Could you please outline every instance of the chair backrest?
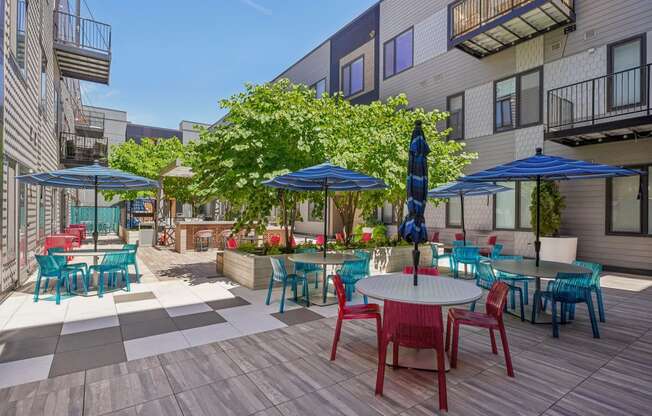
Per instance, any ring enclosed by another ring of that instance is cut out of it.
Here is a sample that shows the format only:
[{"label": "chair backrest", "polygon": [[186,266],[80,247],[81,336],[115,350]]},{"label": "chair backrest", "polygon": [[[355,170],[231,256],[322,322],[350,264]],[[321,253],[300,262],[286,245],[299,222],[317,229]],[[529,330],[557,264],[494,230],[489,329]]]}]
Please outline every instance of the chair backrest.
[{"label": "chair backrest", "polygon": [[507,296],[509,292],[509,286],[504,282],[500,281],[496,281],[492,285],[486,300],[485,309],[487,314],[494,317],[501,322],[504,308],[507,300]]},{"label": "chair backrest", "polygon": [[457,261],[461,261],[470,262],[477,261],[480,257],[480,251],[479,247],[473,246],[454,246],[453,249],[453,256]]},{"label": "chair backrest", "polygon": [[384,300],[383,333],[387,334],[393,339],[399,340],[402,346],[417,348],[431,348],[436,346],[436,332],[443,332],[443,325],[441,315],[441,306],[437,305],[422,305]]},{"label": "chair backrest", "polygon": [[455,240],[452,242],[452,246],[455,247],[460,247],[464,246],[464,243],[466,243],[462,240]]},{"label": "chair backrest", "polygon": [[332,279],[334,285],[337,298],[338,302],[338,308],[340,313],[344,313],[343,312],[346,302],[346,293],[344,285],[341,278],[338,274],[335,274]]},{"label": "chair backrest", "polygon": [[346,260],[342,265],[339,271],[340,276],[345,278],[362,277],[362,275],[367,275],[366,265],[364,260]]},{"label": "chair backrest", "polygon": [[503,245],[501,244],[494,244],[490,256],[493,259],[495,259],[499,257],[503,249]]},{"label": "chair backrest", "polygon": [[51,276],[58,275],[60,269],[60,265],[56,262],[55,256],[45,255],[35,255],[42,276]]},{"label": "chair backrest", "polygon": [[497,242],[497,237],[496,235],[492,235],[488,237],[487,244],[490,245],[495,245]]},{"label": "chair backrest", "polygon": [[476,283],[477,285],[486,289],[491,289],[493,285],[497,280],[495,275],[490,261],[482,260],[477,262],[476,275]]},{"label": "chair backrest", "polygon": [[276,281],[284,281],[287,277],[287,273],[284,260],[281,258],[270,257],[271,262],[273,271],[272,278]]},{"label": "chair backrest", "polygon": [[604,267],[600,264],[591,262],[581,261],[576,260],[572,263],[580,267],[584,267],[592,271],[592,278],[593,284],[599,287],[600,285],[600,277]]},{"label": "chair backrest", "polygon": [[324,235],[320,235],[322,234],[316,236],[316,244],[319,245],[324,245],[325,241],[325,239]]},{"label": "chair backrest", "polygon": [[227,249],[231,249],[233,250],[238,248],[238,244],[236,239],[232,238],[229,238],[226,243],[227,243]]},{"label": "chair backrest", "polygon": [[53,255],[53,253],[57,253],[64,252],[64,249],[61,247],[54,247],[52,248],[48,248],[47,250],[47,254],[53,258],[59,267],[65,266],[67,263],[67,258],[64,256],[57,256]]},{"label": "chair backrest", "polygon": [[440,242],[439,238],[440,232],[438,231],[434,231],[432,235],[431,242]]},{"label": "chair backrest", "polygon": [[464,239],[464,234],[462,233],[455,233],[455,240],[458,241],[463,241]]},{"label": "chair backrest", "polygon": [[354,255],[360,259],[364,261],[364,269],[366,274],[369,275],[370,273],[370,268],[371,254],[368,252],[364,250],[354,250]]},{"label": "chair backrest", "polygon": [[119,253],[107,253],[105,254],[101,263],[102,265],[121,266],[127,264],[128,260],[129,253],[117,252]]},{"label": "chair backrest", "polygon": [[557,274],[555,281],[553,281],[551,291],[555,294],[564,292],[566,294],[570,293],[575,295],[577,297],[581,297],[584,291],[592,285],[593,281],[593,277],[591,273],[560,273]]},{"label": "chair backrest", "polygon": [[129,262],[131,263],[135,263],[136,259],[136,255],[138,247],[138,245],[136,244],[124,244],[122,248],[124,250],[128,250],[129,254],[127,256]]}]

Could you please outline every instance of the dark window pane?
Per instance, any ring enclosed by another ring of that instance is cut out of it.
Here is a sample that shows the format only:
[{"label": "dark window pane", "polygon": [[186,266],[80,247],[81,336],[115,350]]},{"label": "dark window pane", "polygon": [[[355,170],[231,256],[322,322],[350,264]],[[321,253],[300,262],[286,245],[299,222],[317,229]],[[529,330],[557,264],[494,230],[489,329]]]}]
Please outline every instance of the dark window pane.
[{"label": "dark window pane", "polygon": [[501,81],[496,84],[496,128],[501,129],[515,127],[513,123],[514,119],[513,115],[515,112],[516,90],[516,78],[512,78]]},{"label": "dark window pane", "polygon": [[397,73],[407,69],[411,67],[413,63],[413,48],[412,44],[413,42],[412,29],[396,37],[396,71]]},{"label": "dark window pane", "polygon": [[612,66],[614,75],[612,83],[613,85],[613,94],[612,101],[614,106],[625,106],[635,104],[641,102],[641,73],[640,69],[634,69],[641,66],[641,41],[638,39],[612,48]]},{"label": "dark window pane", "polygon": [[352,63],[350,67],[350,85],[350,96],[363,90],[364,66],[362,57]]},{"label": "dark window pane", "polygon": [[448,110],[450,115],[448,122],[448,127],[452,129],[452,131],[449,135],[449,139],[455,140],[459,140],[463,138],[463,95],[457,95],[449,98],[449,106]]},{"label": "dark window pane", "polygon": [[541,91],[540,80],[540,73],[538,71],[521,76],[520,105],[520,125],[526,125],[540,122],[540,95]]},{"label": "dark window pane", "polygon": [[639,176],[629,176],[631,177],[612,178],[611,205],[611,231],[618,232],[630,232],[641,233],[641,202],[638,198],[639,190]]},{"label": "dark window pane", "polygon": [[345,96],[347,96],[351,94],[350,83],[350,66],[346,66],[343,70],[343,77],[342,84],[343,88],[342,89]]},{"label": "dark window pane", "polygon": [[384,71],[385,77],[391,77],[394,73],[394,40],[385,43],[384,54]]},{"label": "dark window pane", "polygon": [[319,81],[312,87],[315,89],[317,98],[321,98],[326,91],[326,81],[327,80],[323,79]]}]

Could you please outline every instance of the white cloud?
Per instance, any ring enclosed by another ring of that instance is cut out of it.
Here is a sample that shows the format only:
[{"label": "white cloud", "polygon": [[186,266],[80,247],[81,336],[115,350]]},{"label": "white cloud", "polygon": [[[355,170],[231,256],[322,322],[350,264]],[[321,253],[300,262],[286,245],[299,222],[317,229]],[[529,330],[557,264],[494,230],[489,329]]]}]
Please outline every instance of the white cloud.
[{"label": "white cloud", "polygon": [[240,0],[240,2],[246,5],[260,13],[266,15],[272,15],[272,10],[264,6],[253,0]]}]

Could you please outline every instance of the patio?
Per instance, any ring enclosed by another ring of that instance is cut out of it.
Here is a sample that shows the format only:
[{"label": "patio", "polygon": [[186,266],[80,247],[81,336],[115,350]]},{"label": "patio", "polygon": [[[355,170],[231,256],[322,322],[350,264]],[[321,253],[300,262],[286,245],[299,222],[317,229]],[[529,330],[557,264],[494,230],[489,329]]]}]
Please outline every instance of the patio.
[{"label": "patio", "polygon": [[[438,415],[434,373],[404,369],[386,371],[385,396],[374,397],[377,355],[374,323],[345,322],[336,362],[328,361],[337,311],[336,306],[304,308],[289,302],[283,315],[278,314],[278,292],[269,306],[264,305],[266,291],[251,291],[215,275],[214,252],[178,254],[164,249],[140,248],[141,284],[132,284],[132,292],[112,292],[103,297],[65,297],[57,307],[48,293],[37,303],[32,302],[32,286],[27,284],[0,305],[0,414],[89,415],[109,414],[130,415],[233,415],[375,414]],[[492,355],[488,336],[481,330],[462,328],[458,368],[447,373],[450,415],[525,414],[565,415],[570,414],[649,414],[652,398],[652,278],[605,273],[603,277],[607,322],[600,325],[601,339],[593,339],[585,308],[579,307],[575,322],[563,326],[559,340],[552,338],[550,325],[533,325],[505,315],[516,378],[507,378],[502,355]]]}]

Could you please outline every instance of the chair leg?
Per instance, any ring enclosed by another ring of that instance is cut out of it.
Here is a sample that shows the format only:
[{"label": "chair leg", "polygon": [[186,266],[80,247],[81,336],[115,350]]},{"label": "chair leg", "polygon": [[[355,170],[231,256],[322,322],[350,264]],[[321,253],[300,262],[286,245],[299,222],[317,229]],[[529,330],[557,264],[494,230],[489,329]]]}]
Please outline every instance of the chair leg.
[{"label": "chair leg", "polygon": [[57,305],[61,304],[60,303],[61,293],[61,286],[63,282],[62,276],[60,275],[56,283],[56,295],[55,300]]},{"label": "chair leg", "polygon": [[476,301],[472,302],[469,308],[469,310],[473,312],[474,311],[475,311],[476,306],[476,302],[474,302]]},{"label": "chair leg", "polygon": [[128,267],[123,270],[125,282],[127,292],[130,292],[130,279],[128,271]]},{"label": "chair leg", "polygon": [[392,359],[392,364],[394,368],[398,368],[399,362],[399,343],[393,340],[392,345],[393,349],[392,354],[393,354]]},{"label": "chair leg", "polygon": [[138,261],[136,260],[135,259],[134,263],[136,275],[136,280],[139,284],[141,281],[141,276],[138,265]]},{"label": "chair leg", "polygon": [[523,323],[525,320],[524,298],[524,292],[520,289],[522,288],[517,288],[519,293],[520,313],[520,318]]},{"label": "chair leg", "polygon": [[559,338],[559,324],[557,320],[557,307],[555,299],[551,299],[551,307],[552,319],[553,337],[555,338]]},{"label": "chair leg", "polygon": [[266,299],[266,305],[269,305],[271,301],[271,297],[273,289],[274,281],[273,277],[270,277],[270,281],[268,287],[268,291]]},{"label": "chair leg", "polygon": [[447,400],[446,375],[444,354],[443,335],[442,333],[443,327],[442,317],[440,312],[439,319],[439,330],[435,334],[436,349],[437,355],[438,377],[439,406],[440,410],[448,411]]},{"label": "chair leg", "polygon": [[453,322],[453,333],[452,346],[451,357],[450,362],[451,368],[456,368],[457,363],[457,359],[459,339],[459,323],[457,322]]},{"label": "chair leg", "polygon": [[447,318],[446,338],[445,343],[445,351],[449,351],[450,349],[451,328],[452,320],[450,314]]},{"label": "chair leg", "polygon": [[513,287],[510,291],[510,301],[511,309],[514,310],[515,308],[516,301],[515,296],[515,290]]},{"label": "chair leg", "polygon": [[490,328],[489,330],[491,343],[492,352],[493,354],[497,354],[498,353],[497,348],[496,341],[495,337],[494,330]]},{"label": "chair leg", "polygon": [[376,395],[382,395],[383,393],[384,378],[386,355],[388,343],[389,340],[384,337],[384,335],[381,335],[381,344],[379,350],[378,364],[376,385],[375,392]]},{"label": "chair leg", "polygon": [[33,301],[36,302],[38,301],[39,294],[40,290],[41,278],[41,274],[40,269],[37,273],[37,278],[36,278],[34,294]]},{"label": "chair leg", "polygon": [[315,272],[314,275],[315,273],[315,279],[314,288],[316,289],[318,288],[319,278],[319,272]]},{"label": "chair leg", "polygon": [[303,282],[303,290],[305,298],[306,306],[306,307],[310,307],[310,294],[309,290],[310,288],[308,279],[306,277]]},{"label": "chair leg", "polygon": [[102,298],[103,297],[104,287],[104,277],[105,273],[102,271],[101,270],[98,274],[98,298]]},{"label": "chair leg", "polygon": [[499,331],[504,352],[507,371],[509,377],[514,377],[514,373],[512,363],[510,351],[508,345],[507,337],[505,329],[504,324],[500,324]]},{"label": "chair leg", "polygon": [[377,342],[377,345],[379,352],[382,340],[382,324],[380,314],[376,317]]},{"label": "chair leg", "polygon": [[528,281],[524,279],[523,284],[524,302],[525,305],[528,305],[529,299],[529,288]]},{"label": "chair leg", "polygon": [[363,301],[365,305],[368,304],[368,297],[365,295],[363,295]]},{"label": "chair leg", "polygon": [[334,361],[336,357],[336,352],[337,346],[340,336],[342,324],[342,319],[343,318],[339,317],[338,318],[335,330],[333,342],[330,359],[332,361]]},{"label": "chair leg", "polygon": [[45,278],[44,293],[47,292],[49,284],[49,282],[50,278],[48,277]]},{"label": "chair leg", "polygon": [[537,308],[540,303],[540,298],[541,296],[539,292],[535,292],[533,296],[532,310],[531,315],[531,323],[535,323],[536,322],[536,318]]},{"label": "chair leg", "polygon": [[600,322],[606,322],[605,317],[605,313],[603,299],[602,292],[601,288],[597,287],[595,288],[594,288],[596,295],[596,299],[598,307],[599,318]]},{"label": "chair leg", "polygon": [[595,338],[600,338],[598,323],[595,314],[592,297],[591,291],[587,289],[587,306],[591,324],[594,339]]},{"label": "chair leg", "polygon": [[282,313],[284,312],[284,308],[286,292],[287,280],[284,279],[283,281],[282,292],[281,296],[280,307],[279,312]]}]

